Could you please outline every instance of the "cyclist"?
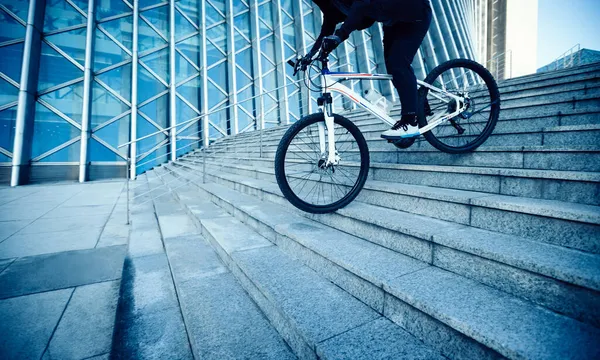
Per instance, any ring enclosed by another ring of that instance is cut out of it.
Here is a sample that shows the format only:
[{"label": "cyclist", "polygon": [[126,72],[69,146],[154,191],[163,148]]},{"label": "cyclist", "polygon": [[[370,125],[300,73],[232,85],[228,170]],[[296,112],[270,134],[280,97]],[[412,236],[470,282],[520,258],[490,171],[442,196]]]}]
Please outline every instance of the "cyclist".
[{"label": "cyclist", "polygon": [[[313,0],[319,7],[323,14],[323,22],[320,34],[310,52],[302,60],[303,64],[309,64],[311,59],[321,47],[328,53],[334,50],[339,44],[347,39],[352,31],[368,28],[376,21],[383,23],[383,33],[384,57],[387,70],[393,77],[392,81],[399,94],[401,103],[401,119],[394,124],[391,129],[382,133],[381,137],[390,140],[395,140],[418,135],[417,116],[417,83],[411,63],[429,28],[432,11],[428,0]],[[338,23],[343,23],[336,31],[335,27]]]}]

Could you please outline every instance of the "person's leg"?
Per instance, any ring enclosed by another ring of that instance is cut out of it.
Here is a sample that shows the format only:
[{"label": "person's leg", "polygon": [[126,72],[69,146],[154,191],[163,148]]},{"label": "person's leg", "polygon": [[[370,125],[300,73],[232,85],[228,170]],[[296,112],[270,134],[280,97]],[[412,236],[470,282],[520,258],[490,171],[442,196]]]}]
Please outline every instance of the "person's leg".
[{"label": "person's leg", "polygon": [[[414,58],[427,32],[430,22],[430,18],[426,21],[415,23],[402,23],[392,27],[384,27],[384,54],[387,70],[393,77],[393,83],[400,97],[402,119],[390,130],[381,135],[386,138],[397,138],[401,135],[415,135],[417,131],[416,126],[417,100],[417,84],[415,75],[411,65]],[[414,129],[410,129],[408,134],[405,125],[413,125]]]}]

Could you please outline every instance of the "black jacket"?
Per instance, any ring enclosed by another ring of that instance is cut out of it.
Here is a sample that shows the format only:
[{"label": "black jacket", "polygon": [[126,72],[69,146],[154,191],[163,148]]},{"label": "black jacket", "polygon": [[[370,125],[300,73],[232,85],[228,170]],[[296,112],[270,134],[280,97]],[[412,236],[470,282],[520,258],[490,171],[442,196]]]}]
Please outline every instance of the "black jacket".
[{"label": "black jacket", "polygon": [[342,40],[346,40],[351,32],[355,30],[362,30],[369,27],[376,21],[381,22],[387,26],[392,26],[397,23],[404,22],[415,22],[425,19],[427,15],[429,7],[429,0],[313,0],[319,7],[323,13],[323,23],[320,34],[316,41],[312,51],[318,50],[323,38],[334,33],[337,24],[343,22],[342,26],[336,33]]}]

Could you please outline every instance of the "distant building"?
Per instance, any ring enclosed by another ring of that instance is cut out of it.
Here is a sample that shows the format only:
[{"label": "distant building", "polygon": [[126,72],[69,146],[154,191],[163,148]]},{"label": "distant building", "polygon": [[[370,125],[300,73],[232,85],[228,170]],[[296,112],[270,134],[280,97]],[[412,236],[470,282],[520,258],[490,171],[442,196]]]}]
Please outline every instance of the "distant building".
[{"label": "distant building", "polygon": [[471,0],[475,15],[475,23],[474,33],[476,48],[477,60],[487,66],[497,79],[504,79],[534,73],[536,69],[537,49],[538,0]]},{"label": "distant building", "polygon": [[589,64],[593,63],[600,62],[600,51],[588,49],[580,49],[563,55],[556,60],[549,64],[538,69],[537,68],[537,73],[552,71],[575,66]]}]

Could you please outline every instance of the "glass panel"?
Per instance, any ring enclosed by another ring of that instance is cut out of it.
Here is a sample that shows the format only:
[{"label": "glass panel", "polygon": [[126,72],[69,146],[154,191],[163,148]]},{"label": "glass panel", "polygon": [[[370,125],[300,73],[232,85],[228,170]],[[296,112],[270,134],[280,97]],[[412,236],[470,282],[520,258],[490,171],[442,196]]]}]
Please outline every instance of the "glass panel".
[{"label": "glass panel", "polygon": [[272,27],[273,23],[273,13],[272,6],[271,2],[267,2],[264,4],[259,6],[259,17],[263,19],[268,24]]},{"label": "glass panel", "polygon": [[3,105],[17,100],[18,98],[19,89],[15,87],[11,84],[0,78],[0,105]]},{"label": "glass panel", "polygon": [[166,48],[159,51],[146,56],[140,60],[149,67],[153,71],[163,80],[168,83],[169,81],[169,71],[168,73],[169,65],[169,50],[170,49]]},{"label": "glass panel", "polygon": [[104,123],[128,110],[128,106],[119,100],[100,85],[95,82],[94,81],[92,91],[92,100],[91,123],[91,127],[94,128],[99,125]]},{"label": "glass panel", "polygon": [[96,139],[90,138],[88,143],[89,147],[88,151],[89,153],[90,161],[123,161],[124,159],[100,143]]},{"label": "glass panel", "polygon": [[273,30],[266,25],[263,20],[261,20],[257,23],[259,23],[259,30],[260,36],[261,38],[269,34],[273,33]]},{"label": "glass panel", "polygon": [[[178,7],[197,25],[199,25],[199,7],[198,0],[180,0],[177,4]],[[239,1],[235,1],[236,4]]]},{"label": "glass panel", "polygon": [[249,12],[247,12],[241,15],[237,15],[234,19],[234,24],[237,29],[249,39],[250,39],[250,17]]},{"label": "glass panel", "polygon": [[121,18],[107,22],[102,23],[101,26],[109,33],[114,37],[125,47],[130,50],[132,49],[133,32],[133,16],[126,16],[128,17]]},{"label": "glass panel", "polygon": [[240,12],[248,9],[248,6],[244,2],[240,0],[235,0],[237,1],[233,1],[233,12],[234,14],[238,14]]},{"label": "glass panel", "polygon": [[161,7],[142,12],[140,15],[147,19],[161,34],[167,38],[169,37],[169,26],[168,22],[169,16],[169,10],[168,6],[163,6]]},{"label": "glass panel", "polygon": [[236,51],[250,45],[250,42],[245,38],[236,30],[234,30],[235,47]]},{"label": "glass panel", "polygon": [[296,39],[294,26],[289,26],[283,29],[283,35],[284,39],[290,46],[294,47],[296,44]]},{"label": "glass panel", "polygon": [[78,68],[55,51],[46,44],[42,43],[38,86],[38,90],[40,90],[63,83],[70,80],[83,76],[83,72]]},{"label": "glass panel", "polygon": [[281,4],[282,8],[286,11],[291,15],[294,14],[293,3],[292,5],[292,0],[281,0]]},{"label": "glass panel", "polygon": [[249,84],[252,83],[252,80],[247,77],[241,70],[237,69],[236,70],[236,84],[238,89],[240,89]]},{"label": "glass panel", "polygon": [[48,156],[38,162],[70,162],[79,161],[80,151],[80,142],[79,140],[74,143],[64,148],[59,151]]},{"label": "glass panel", "polygon": [[[98,130],[94,134],[113,147],[119,150],[120,153],[125,156],[128,154],[128,147],[126,146],[120,149],[118,149],[119,145],[123,144],[129,141],[130,125],[130,116],[128,115]],[[93,150],[90,155],[91,161],[100,161],[96,157]]]},{"label": "glass panel", "polygon": [[70,4],[63,0],[47,0],[44,21],[44,32],[50,31],[80,24],[86,24],[86,18],[73,8]]},{"label": "glass panel", "polygon": [[177,9],[175,12],[175,39],[179,39],[186,35],[193,33],[197,31],[184,16],[183,17]]},{"label": "glass panel", "polygon": [[156,122],[160,127],[164,128],[168,127],[168,95],[164,95],[139,109],[139,110]]},{"label": "glass panel", "polygon": [[227,72],[226,63],[224,62],[208,70],[208,76],[220,86],[225,90],[227,90]]},{"label": "glass panel", "polygon": [[238,112],[238,128],[240,132],[255,120],[249,116],[244,112],[240,110]]},{"label": "glass panel", "polygon": [[41,96],[40,99],[45,101],[76,122],[81,124],[81,119],[83,104],[83,82],[78,82],[77,84],[71,85]]},{"label": "glass panel", "polygon": [[268,71],[273,69],[275,66],[273,65],[274,61],[266,58],[266,56],[262,55],[261,60],[261,66],[263,74],[268,72]]},{"label": "glass panel", "polygon": [[[153,152],[146,157],[142,160],[137,162],[142,165],[137,165],[136,172],[138,174],[140,174],[151,169],[160,164],[165,162],[166,157],[167,147],[165,146]],[[140,146],[145,146],[146,140],[145,140],[140,143]],[[152,138],[148,140],[154,141]]]},{"label": "glass panel", "polygon": [[22,62],[23,50],[24,44],[20,43],[9,46],[0,47],[0,59],[3,59],[0,62],[0,71],[7,75],[12,79],[18,83],[20,82]]},{"label": "glass panel", "polygon": [[141,52],[166,44],[166,43],[147,23],[140,19],[138,23],[138,50]]},{"label": "glass panel", "polygon": [[13,0],[9,1],[4,1],[3,4],[4,5],[12,12],[25,22],[27,21],[28,14],[29,2],[28,0]]},{"label": "glass panel", "polygon": [[[216,113],[209,115],[209,119],[215,124],[221,128],[222,130],[227,132],[227,119],[228,117],[227,110],[223,110]],[[209,137],[215,139],[220,138],[224,136],[224,135],[213,127],[212,124],[209,124]]]},{"label": "glass panel", "polygon": [[[194,150],[198,148],[199,141],[197,140],[186,140],[180,139],[178,140],[177,141],[177,156],[181,156]],[[196,136],[198,135],[193,135]]]},{"label": "glass panel", "polygon": [[157,4],[167,2],[167,0],[139,0],[139,6],[140,8],[144,8]]},{"label": "glass panel", "polygon": [[[86,0],[72,0],[73,3],[80,9],[86,13],[88,12],[88,1]],[[100,0],[96,0],[98,1]]]},{"label": "glass panel", "polygon": [[201,79],[198,77],[182,85],[177,88],[177,92],[198,109],[200,110],[199,92],[201,85]]},{"label": "glass panel", "polygon": [[32,157],[36,157],[62,144],[71,139],[81,135],[81,130],[68,123],[45,107],[38,103],[36,105],[34,122],[32,148]]},{"label": "glass panel", "polygon": [[12,152],[13,148],[15,129],[15,125],[17,109],[17,106],[15,106],[0,112],[0,147]]},{"label": "glass panel", "polygon": [[207,3],[205,9],[205,19],[207,28],[219,22],[224,20],[223,16],[217,12],[214,8]]},{"label": "glass panel", "polygon": [[176,82],[178,83],[183,80],[197,73],[196,69],[184,58],[180,54],[176,53],[175,55],[176,61]]},{"label": "glass panel", "polygon": [[199,64],[199,39],[198,35],[188,39],[176,45],[177,49],[183,52],[194,64],[198,66]]},{"label": "glass panel", "polygon": [[129,64],[122,66],[105,73],[96,76],[96,78],[106,84],[124,98],[129,101],[131,101],[131,70],[132,66],[130,62]]},{"label": "glass panel", "polygon": [[178,124],[191,119],[199,115],[179,98],[177,98],[176,102],[177,116],[176,123],[179,123]]},{"label": "glass panel", "polygon": [[85,28],[75,30],[54,35],[46,37],[46,40],[52,43],[57,46],[68,55],[82,65],[85,65],[85,58],[86,28]]},{"label": "glass panel", "polygon": [[[166,139],[167,137],[163,132],[157,134],[146,139],[142,140],[138,142],[138,154],[140,155],[150,150],[160,142]],[[137,124],[137,133],[139,137],[143,137],[156,132],[158,129],[144,118],[138,117]]]},{"label": "glass panel", "polygon": [[218,10],[222,13],[225,14],[225,0],[210,0],[211,5],[212,5]]},{"label": "glass panel", "polygon": [[220,25],[214,27],[207,31],[207,39],[224,52],[226,52],[226,28],[224,24]]},{"label": "glass panel", "polygon": [[209,41],[206,42],[207,62],[208,64],[212,64],[217,62],[225,57],[225,55],[221,52]]},{"label": "glass panel", "polygon": [[246,71],[248,74],[252,74],[252,54],[251,49],[247,49],[237,54],[236,55],[236,64]]},{"label": "glass panel", "polygon": [[0,163],[11,163],[12,161],[13,160],[9,157],[4,155],[5,154],[0,153]]},{"label": "glass panel", "polygon": [[96,0],[96,19],[102,19],[108,17],[125,13],[132,12],[132,9],[128,6],[121,0]]},{"label": "glass panel", "polygon": [[213,109],[215,106],[217,104],[224,100],[227,96],[224,94],[209,81],[207,91],[208,89],[208,101],[209,109]]},{"label": "glass panel", "polygon": [[265,39],[261,41],[261,50],[264,55],[268,57],[271,61],[275,61],[275,43],[274,36],[270,36]]},{"label": "glass panel", "polygon": [[97,71],[125,60],[131,58],[123,49],[116,45],[116,43],[106,36],[102,31],[96,30],[95,50],[94,61],[94,70]]},{"label": "glass panel", "polygon": [[2,10],[0,10],[0,43],[6,41],[12,40],[18,38],[25,38],[25,27],[5,12]]},{"label": "glass panel", "polygon": [[281,17],[282,25],[285,26],[289,24],[293,23],[293,19],[284,12],[281,12]]},{"label": "glass panel", "polygon": [[247,89],[243,90],[238,93],[238,101],[240,104],[240,106],[244,107],[250,114],[254,114],[254,106],[253,104],[255,100],[251,100],[245,101],[244,100],[248,99],[254,96],[254,92],[253,87],[248,87]]},{"label": "glass panel", "polygon": [[143,102],[161,92],[167,89],[166,87],[150,74],[147,70],[140,66],[138,69],[138,101],[139,103]]}]

